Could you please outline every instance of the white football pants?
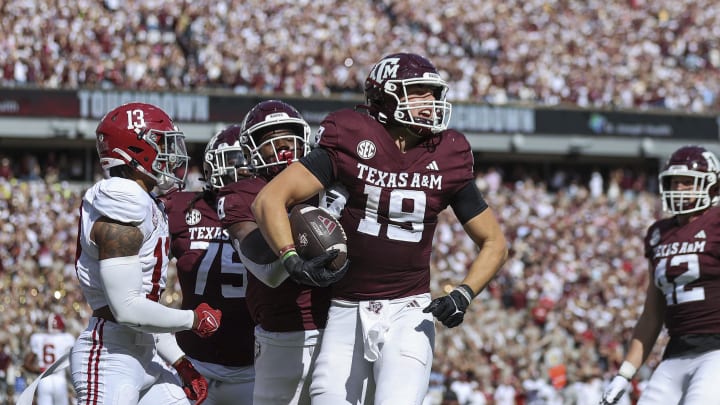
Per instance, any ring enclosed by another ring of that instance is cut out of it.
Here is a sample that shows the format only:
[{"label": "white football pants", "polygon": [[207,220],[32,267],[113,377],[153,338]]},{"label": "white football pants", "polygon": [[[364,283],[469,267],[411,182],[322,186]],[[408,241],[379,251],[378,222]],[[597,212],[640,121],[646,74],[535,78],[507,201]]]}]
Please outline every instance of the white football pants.
[{"label": "white football pants", "polygon": [[333,300],[329,312],[329,320],[322,339],[310,390],[313,405],[330,405],[371,403],[377,405],[421,405],[428,389],[435,335],[433,315],[421,312],[431,301],[428,293],[395,300],[379,300],[355,302]]},{"label": "white football pants", "polygon": [[720,403],[720,349],[702,354],[669,359],[662,361],[654,371],[638,402],[638,405],[703,405]]},{"label": "white football pants", "polygon": [[65,370],[45,376],[42,380],[39,381],[37,388],[37,405],[67,405],[69,401],[67,380],[65,376]]},{"label": "white football pants", "polygon": [[70,366],[78,404],[117,405],[156,404],[190,404],[177,377],[169,370],[160,357],[155,355],[155,342],[152,334],[137,332],[130,328],[102,319],[92,317],[87,328],[79,336],[70,354]]},{"label": "white football pants", "polygon": [[290,332],[269,332],[256,325],[255,334],[256,344],[255,363],[255,381],[253,399],[253,405],[310,405],[309,391],[310,380],[317,355],[317,346],[322,332],[317,330]]}]

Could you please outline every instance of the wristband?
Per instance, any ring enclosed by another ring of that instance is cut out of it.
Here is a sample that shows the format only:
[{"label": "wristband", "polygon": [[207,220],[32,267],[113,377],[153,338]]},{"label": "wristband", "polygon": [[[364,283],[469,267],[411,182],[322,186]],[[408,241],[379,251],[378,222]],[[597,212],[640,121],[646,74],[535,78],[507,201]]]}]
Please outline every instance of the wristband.
[{"label": "wristband", "polygon": [[281,257],[281,261],[284,263],[290,257],[297,254],[296,250],[293,247],[293,249],[286,251]]},{"label": "wristband", "polygon": [[455,291],[458,291],[467,300],[468,304],[471,302],[475,295],[473,291],[469,286],[465,284],[462,284],[455,288]]},{"label": "wristband", "polygon": [[290,251],[294,251],[295,250],[295,246],[294,244],[290,244],[283,247],[279,250],[279,252],[278,256],[282,258],[284,255]]},{"label": "wristband", "polygon": [[618,375],[619,375],[627,379],[627,380],[631,380],[635,374],[637,370],[635,366],[633,366],[630,362],[626,361],[624,361],[621,365],[618,371]]}]

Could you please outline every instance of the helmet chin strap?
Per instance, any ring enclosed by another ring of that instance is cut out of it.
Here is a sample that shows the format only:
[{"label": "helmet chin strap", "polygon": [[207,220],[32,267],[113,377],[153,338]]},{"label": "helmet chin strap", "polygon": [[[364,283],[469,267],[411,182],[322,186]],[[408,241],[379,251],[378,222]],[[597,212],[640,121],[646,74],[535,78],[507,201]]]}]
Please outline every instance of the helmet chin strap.
[{"label": "helmet chin strap", "polygon": [[411,125],[409,124],[404,124],[406,125],[402,125],[402,127],[405,131],[408,134],[412,137],[417,139],[420,140],[424,139],[425,137],[417,133],[411,129]]},{"label": "helmet chin strap", "polygon": [[112,150],[119,154],[123,159],[128,167],[137,171],[149,177],[157,183],[158,185],[162,180],[156,176],[152,173],[148,172],[142,165],[140,165],[138,161],[133,158],[124,151],[118,148]]},{"label": "helmet chin strap", "polygon": [[432,137],[434,133],[431,128],[425,127],[432,124],[431,120],[419,116],[415,117],[411,115],[410,111],[405,111],[406,118],[399,114],[395,113],[398,115],[394,121],[399,125],[405,128],[408,133],[414,138],[422,140]]}]

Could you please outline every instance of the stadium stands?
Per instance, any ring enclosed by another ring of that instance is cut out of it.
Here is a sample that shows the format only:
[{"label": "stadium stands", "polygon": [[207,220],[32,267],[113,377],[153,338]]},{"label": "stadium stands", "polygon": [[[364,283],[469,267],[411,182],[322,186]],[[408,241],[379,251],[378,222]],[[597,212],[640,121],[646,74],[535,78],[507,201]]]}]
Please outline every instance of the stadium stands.
[{"label": "stadium stands", "polygon": [[400,50],[427,54],[451,81],[451,99],[502,104],[511,101],[616,108],[663,108],[698,112],[719,110],[720,51],[715,40],[720,34],[720,3],[715,1],[577,0],[562,2],[499,0],[468,0],[441,7],[432,2],[362,0],[356,2],[264,0],[233,2],[147,0],[140,2],[15,0],[3,3],[0,59],[1,86],[38,86],[48,88],[115,88],[149,90],[190,90],[208,88],[254,94],[323,95],[334,93],[357,93],[365,77],[365,69],[382,55]]}]

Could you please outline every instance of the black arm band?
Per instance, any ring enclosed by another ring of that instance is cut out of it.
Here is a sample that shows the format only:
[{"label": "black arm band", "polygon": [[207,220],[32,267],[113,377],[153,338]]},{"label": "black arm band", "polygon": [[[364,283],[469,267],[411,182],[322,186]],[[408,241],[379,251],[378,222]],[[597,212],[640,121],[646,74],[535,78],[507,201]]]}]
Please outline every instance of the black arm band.
[{"label": "black arm band", "polygon": [[488,206],[481,193],[472,179],[460,190],[455,194],[450,204],[456,216],[461,224],[464,224],[468,221],[484,211]]},{"label": "black arm band", "polygon": [[307,155],[302,157],[299,161],[301,163],[322,183],[324,187],[329,187],[334,182],[335,178],[332,162],[328,153],[324,148],[319,147],[314,149]]}]

